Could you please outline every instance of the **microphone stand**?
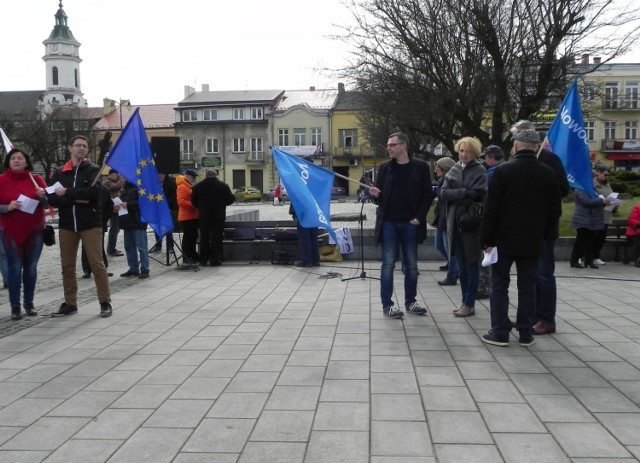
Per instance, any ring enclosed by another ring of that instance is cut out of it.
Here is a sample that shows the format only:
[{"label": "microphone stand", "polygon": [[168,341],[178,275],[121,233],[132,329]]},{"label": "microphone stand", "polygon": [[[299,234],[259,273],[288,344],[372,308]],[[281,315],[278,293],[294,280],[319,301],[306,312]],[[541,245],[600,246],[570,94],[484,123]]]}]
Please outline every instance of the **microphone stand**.
[{"label": "microphone stand", "polygon": [[342,278],[341,281],[347,281],[357,279],[368,279],[379,280],[379,278],[367,276],[365,269],[364,260],[364,230],[363,221],[364,217],[363,212],[364,205],[366,201],[362,199],[362,203],[359,217],[360,239],[360,275],[358,276],[346,278]]}]

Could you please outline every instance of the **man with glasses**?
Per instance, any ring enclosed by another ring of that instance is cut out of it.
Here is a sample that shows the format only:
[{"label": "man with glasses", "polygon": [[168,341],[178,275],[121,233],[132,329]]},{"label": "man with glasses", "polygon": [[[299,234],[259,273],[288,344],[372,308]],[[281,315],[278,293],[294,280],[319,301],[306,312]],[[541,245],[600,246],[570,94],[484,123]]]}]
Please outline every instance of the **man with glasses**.
[{"label": "man with glasses", "polygon": [[382,244],[381,298],[384,315],[391,318],[403,318],[404,312],[394,307],[393,292],[393,274],[399,250],[402,250],[402,267],[404,271],[404,300],[405,308],[408,312],[418,315],[425,315],[428,311],[416,302],[418,269],[417,264],[417,244],[426,240],[426,217],[435,195],[432,186],[431,170],[426,162],[411,158],[408,153],[408,136],[397,131],[388,137],[387,150],[391,159],[380,166],[375,185],[369,190],[374,202],[378,206],[376,214],[375,241]]},{"label": "man with glasses", "polygon": [[77,135],[72,138],[68,148],[72,158],[52,175],[52,184],[56,191],[48,194],[49,204],[58,208],[59,220],[59,244],[63,279],[64,301],[58,310],[51,315],[55,317],[78,313],[77,300],[78,287],[76,273],[76,263],[79,243],[82,242],[86,255],[95,278],[101,318],[112,316],[112,308],[110,302],[110,292],[107,271],[102,258],[102,225],[100,201],[101,184],[95,180],[101,169],[88,159],[89,141],[85,136]]}]

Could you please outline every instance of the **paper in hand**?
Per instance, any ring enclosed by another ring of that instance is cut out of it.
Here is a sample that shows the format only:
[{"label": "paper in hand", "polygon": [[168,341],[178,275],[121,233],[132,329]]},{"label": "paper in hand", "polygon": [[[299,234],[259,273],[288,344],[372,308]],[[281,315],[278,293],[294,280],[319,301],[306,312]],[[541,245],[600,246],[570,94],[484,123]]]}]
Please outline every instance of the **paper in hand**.
[{"label": "paper in hand", "polygon": [[39,201],[30,198],[22,194],[21,193],[17,199],[21,204],[19,210],[29,214],[33,214],[38,206],[39,205]]},{"label": "paper in hand", "polygon": [[60,182],[56,182],[55,184],[45,188],[45,192],[46,190],[47,194],[51,194],[55,192],[55,190],[59,189],[64,188],[62,184]]},{"label": "paper in hand", "polygon": [[485,267],[489,266],[496,263],[498,259],[498,252],[497,247],[492,247],[490,252],[483,251],[484,257],[482,261],[482,266]]}]

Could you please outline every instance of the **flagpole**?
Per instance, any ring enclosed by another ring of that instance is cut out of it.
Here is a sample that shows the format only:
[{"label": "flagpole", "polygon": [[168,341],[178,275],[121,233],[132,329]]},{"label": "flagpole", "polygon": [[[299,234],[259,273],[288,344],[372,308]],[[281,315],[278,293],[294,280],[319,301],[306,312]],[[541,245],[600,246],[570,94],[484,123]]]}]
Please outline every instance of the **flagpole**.
[{"label": "flagpole", "polygon": [[542,143],[541,143],[537,153],[536,156],[536,157],[540,158],[539,157],[541,153],[544,148],[544,147],[549,141],[547,136],[545,136],[545,137]]}]

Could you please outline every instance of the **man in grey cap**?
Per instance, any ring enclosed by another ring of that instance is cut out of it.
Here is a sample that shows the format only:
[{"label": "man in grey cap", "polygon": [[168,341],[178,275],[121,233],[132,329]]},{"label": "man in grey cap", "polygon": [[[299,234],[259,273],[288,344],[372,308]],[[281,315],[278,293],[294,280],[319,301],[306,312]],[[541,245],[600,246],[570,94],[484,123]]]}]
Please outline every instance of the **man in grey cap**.
[{"label": "man in grey cap", "polygon": [[[555,243],[559,235],[559,217],[552,236],[545,240],[543,253],[539,260],[536,293],[537,314],[536,318],[537,322],[534,327],[535,335],[541,335],[556,333],[556,322],[555,318],[557,305],[557,291],[555,275],[555,257],[554,253]],[[562,198],[567,196],[570,190],[566,172],[560,158],[549,150],[543,148],[538,151],[538,160],[552,169],[555,173],[560,195],[558,202],[560,209]],[[520,120],[513,125],[510,132],[514,135],[525,130],[531,129],[535,130],[535,125],[529,120]]]},{"label": "man in grey cap", "polygon": [[481,338],[485,343],[500,346],[507,346],[512,326],[508,316],[509,300],[510,270],[515,261],[516,266],[518,294],[516,327],[519,332],[519,345],[528,347],[534,344],[533,330],[536,314],[536,289],[538,261],[543,251],[543,241],[553,234],[554,227],[561,213],[559,188],[553,170],[537,161],[537,150],[541,139],[536,131],[529,129],[515,134],[513,138],[515,155],[511,160],[497,167],[488,188],[481,228],[481,246],[488,253],[495,247],[498,251],[497,263],[492,264],[490,305],[491,313],[491,330]]}]

